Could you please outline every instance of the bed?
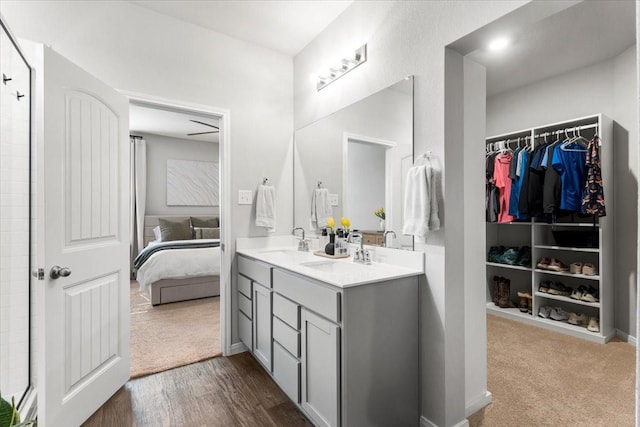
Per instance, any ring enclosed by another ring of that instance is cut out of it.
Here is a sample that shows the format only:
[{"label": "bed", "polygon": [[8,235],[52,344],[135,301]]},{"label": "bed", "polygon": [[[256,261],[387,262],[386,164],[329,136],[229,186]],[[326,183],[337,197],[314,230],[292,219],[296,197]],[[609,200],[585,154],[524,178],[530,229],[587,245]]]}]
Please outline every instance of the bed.
[{"label": "bed", "polygon": [[[190,220],[190,216],[181,216],[161,215],[155,216],[147,215],[145,219],[145,226],[144,237],[145,247],[136,259],[137,266],[134,262],[134,269],[141,291],[148,292],[153,306],[161,304],[215,296],[220,295],[220,238],[206,238],[175,240],[168,242],[158,242],[153,229],[159,226],[161,218],[174,222],[182,222]],[[206,221],[218,218],[216,217],[194,215],[193,218]]]}]

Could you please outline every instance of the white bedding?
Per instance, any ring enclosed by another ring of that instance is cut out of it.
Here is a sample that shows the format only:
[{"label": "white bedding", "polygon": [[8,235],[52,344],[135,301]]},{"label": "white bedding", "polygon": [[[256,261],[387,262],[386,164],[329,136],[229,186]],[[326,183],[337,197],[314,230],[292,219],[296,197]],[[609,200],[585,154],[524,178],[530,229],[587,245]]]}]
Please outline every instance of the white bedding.
[{"label": "white bedding", "polygon": [[220,275],[220,247],[213,248],[175,249],[170,249],[157,252],[151,255],[147,261],[138,269],[136,276],[140,286],[140,291],[146,291],[152,283],[162,279],[178,279],[201,276]]}]

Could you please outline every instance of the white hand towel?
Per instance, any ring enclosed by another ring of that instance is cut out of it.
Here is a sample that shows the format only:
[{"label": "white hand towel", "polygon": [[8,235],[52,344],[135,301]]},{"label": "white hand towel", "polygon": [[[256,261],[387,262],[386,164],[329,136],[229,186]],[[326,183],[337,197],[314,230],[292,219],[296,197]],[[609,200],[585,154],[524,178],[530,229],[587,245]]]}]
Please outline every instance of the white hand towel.
[{"label": "white hand towel", "polygon": [[256,209],[256,218],[255,225],[261,227],[265,227],[274,230],[276,221],[275,214],[275,188],[271,186],[260,185],[257,192]]},{"label": "white hand towel", "polygon": [[427,165],[413,166],[408,172],[406,180],[404,206],[404,215],[403,234],[408,235],[413,235],[420,238],[424,238],[429,230],[437,230],[440,226],[438,215],[437,199],[435,189],[435,181],[431,167]]},{"label": "white hand towel", "polygon": [[311,224],[313,229],[318,230],[327,227],[328,218],[333,215],[329,197],[328,189],[324,188],[319,188],[312,191],[311,214]]}]

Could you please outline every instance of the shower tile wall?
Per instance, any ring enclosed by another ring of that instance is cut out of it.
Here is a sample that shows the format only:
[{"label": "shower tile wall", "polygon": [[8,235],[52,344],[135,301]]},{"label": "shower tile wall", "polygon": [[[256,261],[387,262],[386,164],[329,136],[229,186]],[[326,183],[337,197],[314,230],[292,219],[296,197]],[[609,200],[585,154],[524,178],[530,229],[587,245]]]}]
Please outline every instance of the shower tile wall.
[{"label": "shower tile wall", "polygon": [[[30,108],[29,75],[28,69],[11,44],[7,36],[2,32],[0,43],[0,67],[3,74],[12,79],[5,82],[0,81],[0,391],[4,398],[14,396],[19,399],[29,383],[29,288],[30,284],[29,267],[29,117]],[[18,99],[18,92],[23,96]]]}]

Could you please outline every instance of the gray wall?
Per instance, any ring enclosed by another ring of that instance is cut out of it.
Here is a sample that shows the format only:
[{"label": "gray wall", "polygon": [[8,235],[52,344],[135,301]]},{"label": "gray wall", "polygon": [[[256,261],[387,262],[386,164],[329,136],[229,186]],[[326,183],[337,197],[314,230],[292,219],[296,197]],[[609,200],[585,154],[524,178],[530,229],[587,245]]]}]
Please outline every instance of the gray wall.
[{"label": "gray wall", "polygon": [[373,211],[380,207],[385,205],[385,147],[381,145],[350,141],[348,145],[348,181],[349,216],[354,228],[362,230],[378,230],[379,219],[373,215]]},{"label": "gray wall", "polygon": [[[530,127],[601,113],[613,119],[617,123],[614,127],[614,182],[615,194],[605,195],[605,200],[613,207],[615,227],[615,252],[614,256],[615,288],[615,327],[625,334],[637,337],[636,325],[637,251],[637,205],[628,201],[638,195],[638,134],[636,94],[637,84],[636,50],[635,45],[614,58],[527,86],[496,95],[487,99],[487,136],[495,135]],[[602,141],[606,144],[612,141]]]},{"label": "gray wall", "polygon": [[146,215],[188,215],[192,214],[209,215],[217,215],[220,207],[186,206],[166,206],[166,165],[168,159],[219,162],[219,145],[215,143],[187,140],[152,134],[141,134],[146,141],[147,163],[147,186]]}]

